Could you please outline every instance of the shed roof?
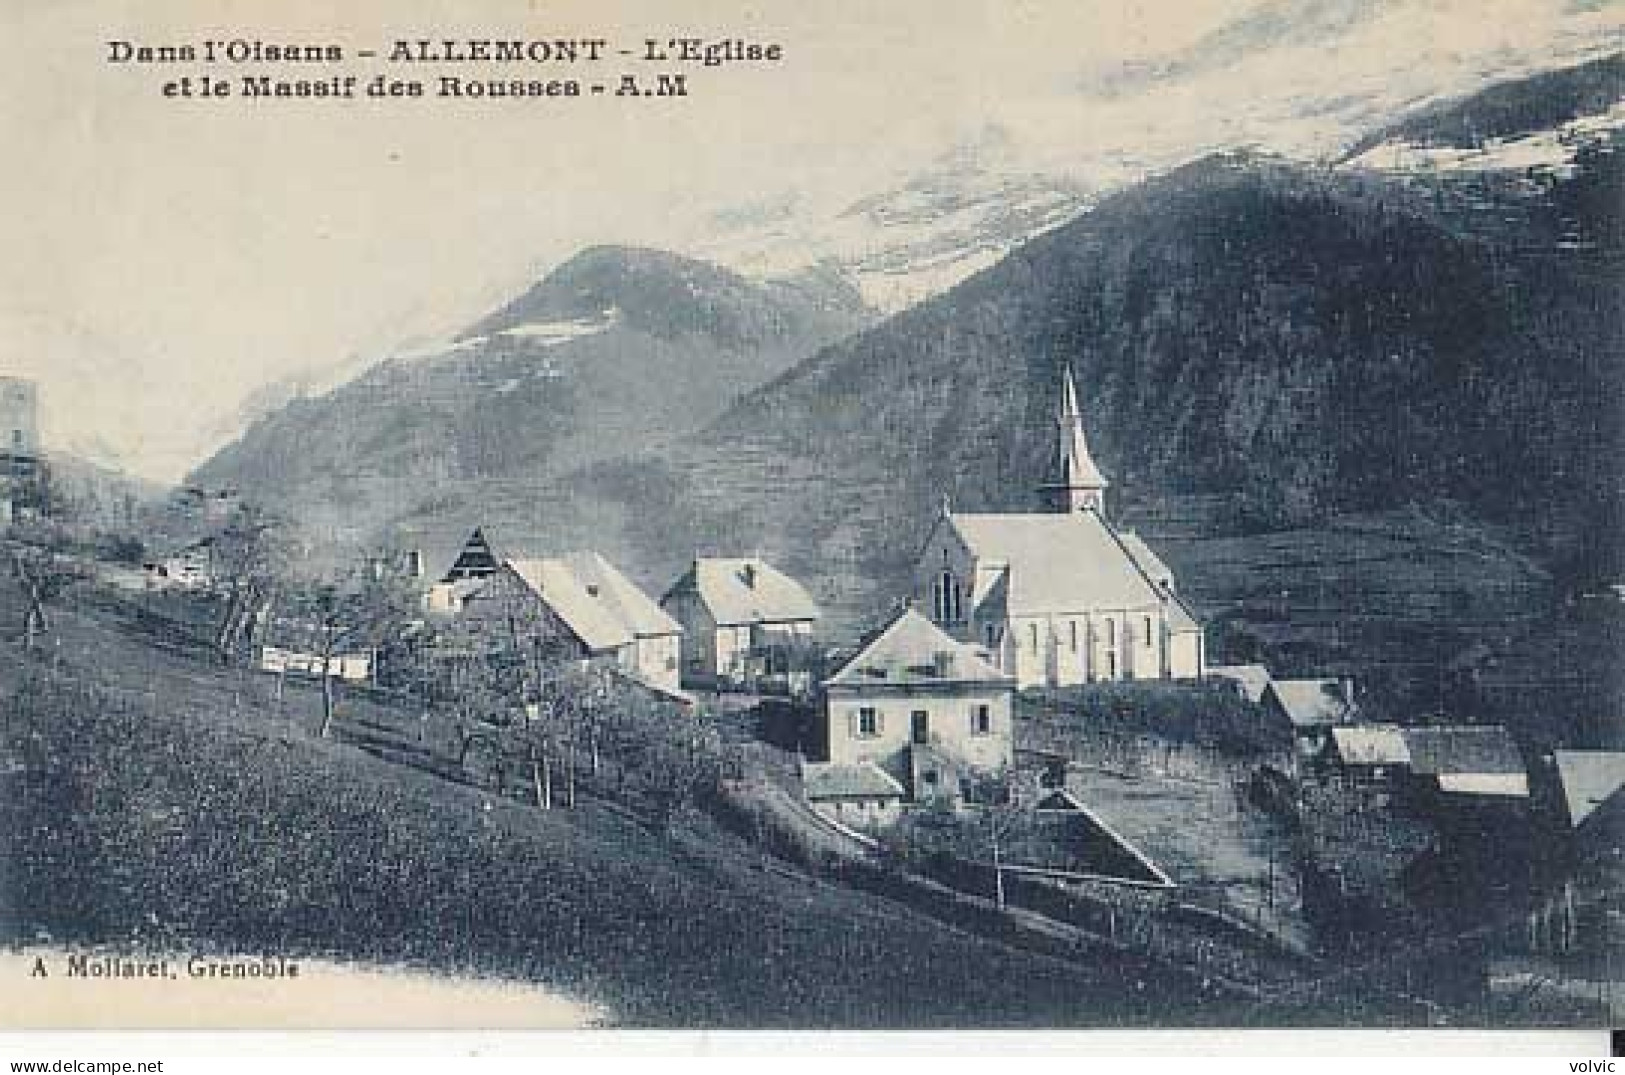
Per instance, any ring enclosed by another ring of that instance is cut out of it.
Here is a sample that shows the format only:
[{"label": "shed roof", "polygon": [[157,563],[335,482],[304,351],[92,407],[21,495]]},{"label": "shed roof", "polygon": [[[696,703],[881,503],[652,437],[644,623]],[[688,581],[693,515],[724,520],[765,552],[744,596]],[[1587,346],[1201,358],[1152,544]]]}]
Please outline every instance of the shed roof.
[{"label": "shed roof", "polygon": [[900,798],[905,794],[902,784],[889,774],[872,763],[851,764],[817,763],[807,765],[804,772],[803,785],[807,798],[814,801],[821,800],[851,798]]},{"label": "shed roof", "polygon": [[1229,680],[1235,683],[1250,701],[1257,703],[1261,701],[1271,682],[1271,677],[1268,668],[1261,664],[1242,664],[1229,666],[1208,666],[1206,670],[1207,675]]},{"label": "shed roof", "polygon": [[1003,615],[1012,617],[1083,612],[1103,608],[1133,608],[1158,603],[1159,593],[1108,526],[1094,511],[1047,514],[948,514],[945,518],[973,554],[989,566],[1002,566],[1008,576]]},{"label": "shed roof", "polygon": [[1625,752],[1557,750],[1553,755],[1571,826],[1579,826],[1611,797],[1625,787]]},{"label": "shed roof", "polygon": [[1313,679],[1275,679],[1270,684],[1266,692],[1274,697],[1293,725],[1300,728],[1330,726],[1348,722],[1354,710],[1352,703],[1347,697],[1343,684],[1336,678],[1317,678]]},{"label": "shed roof", "polygon": [[695,559],[688,572],[668,591],[667,598],[680,590],[690,588],[697,593],[717,624],[726,626],[773,622],[813,621],[819,617],[819,608],[800,584],[759,557],[708,557]]},{"label": "shed roof", "polygon": [[1527,775],[1523,773],[1443,773],[1438,775],[1439,790],[1450,794],[1505,798],[1526,798],[1529,793]]},{"label": "shed roof", "polygon": [[918,612],[904,607],[825,683],[838,686],[910,686],[976,683],[1007,685],[1014,682],[978,655],[974,648],[952,638]]},{"label": "shed roof", "polygon": [[1505,728],[1499,725],[1408,727],[1404,729],[1405,744],[1410,754],[1412,772],[1424,775],[1497,774],[1526,774],[1526,768],[1521,753]]},{"label": "shed roof", "polygon": [[1345,764],[1376,766],[1409,764],[1410,753],[1405,740],[1404,729],[1391,723],[1333,727],[1331,733],[1337,755]]}]

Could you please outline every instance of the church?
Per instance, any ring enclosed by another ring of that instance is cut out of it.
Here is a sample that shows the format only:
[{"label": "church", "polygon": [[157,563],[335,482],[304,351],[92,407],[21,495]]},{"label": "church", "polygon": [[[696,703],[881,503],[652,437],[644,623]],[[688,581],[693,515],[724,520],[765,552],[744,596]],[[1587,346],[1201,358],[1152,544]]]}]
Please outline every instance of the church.
[{"label": "church", "polygon": [[1125,680],[1200,678],[1204,660],[1201,624],[1176,594],[1173,573],[1135,533],[1117,530],[1105,516],[1107,482],[1089,452],[1070,368],[1063,375],[1054,455],[1048,482],[1040,489],[1046,510],[1039,513],[978,514],[956,513],[945,503],[917,562],[913,583],[915,605],[955,639],[981,647],[993,665],[1023,688]]}]

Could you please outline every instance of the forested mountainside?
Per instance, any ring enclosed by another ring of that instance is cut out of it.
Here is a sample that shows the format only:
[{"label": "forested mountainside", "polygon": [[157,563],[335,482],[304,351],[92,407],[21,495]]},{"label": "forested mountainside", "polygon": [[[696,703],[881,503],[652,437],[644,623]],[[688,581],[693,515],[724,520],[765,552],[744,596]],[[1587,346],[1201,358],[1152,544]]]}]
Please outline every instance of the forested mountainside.
[{"label": "forested mountainside", "polygon": [[261,419],[191,475],[195,483],[245,489],[317,533],[360,540],[431,492],[492,478],[541,479],[606,457],[655,449],[718,416],[736,397],[872,317],[853,291],[838,281],[805,274],[792,283],[756,284],[724,269],[659,251],[600,246],[583,252],[434,355],[389,360],[328,394],[294,401]]}]

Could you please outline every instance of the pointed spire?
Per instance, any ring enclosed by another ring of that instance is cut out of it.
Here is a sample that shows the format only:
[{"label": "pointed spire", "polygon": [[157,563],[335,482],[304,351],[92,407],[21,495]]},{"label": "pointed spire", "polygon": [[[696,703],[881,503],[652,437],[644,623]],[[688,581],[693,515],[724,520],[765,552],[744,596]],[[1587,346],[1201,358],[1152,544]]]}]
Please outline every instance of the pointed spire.
[{"label": "pointed spire", "polygon": [[1103,510],[1104,492],[1109,483],[1097,466],[1088,447],[1071,369],[1069,364],[1063,372],[1061,404],[1057,419],[1057,437],[1048,483],[1040,489],[1053,511],[1068,512],[1092,508],[1098,511]]}]

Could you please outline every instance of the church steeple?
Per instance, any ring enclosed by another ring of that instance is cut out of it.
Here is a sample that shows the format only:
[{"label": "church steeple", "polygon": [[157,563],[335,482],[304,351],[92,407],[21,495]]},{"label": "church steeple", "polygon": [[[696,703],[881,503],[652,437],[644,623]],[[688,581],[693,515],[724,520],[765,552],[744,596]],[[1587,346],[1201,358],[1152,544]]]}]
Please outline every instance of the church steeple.
[{"label": "church steeple", "polygon": [[1092,509],[1103,514],[1105,490],[1109,484],[1096,465],[1088,449],[1070,366],[1066,366],[1063,376],[1061,405],[1057,417],[1057,437],[1047,482],[1039,489],[1049,510],[1059,514]]}]

